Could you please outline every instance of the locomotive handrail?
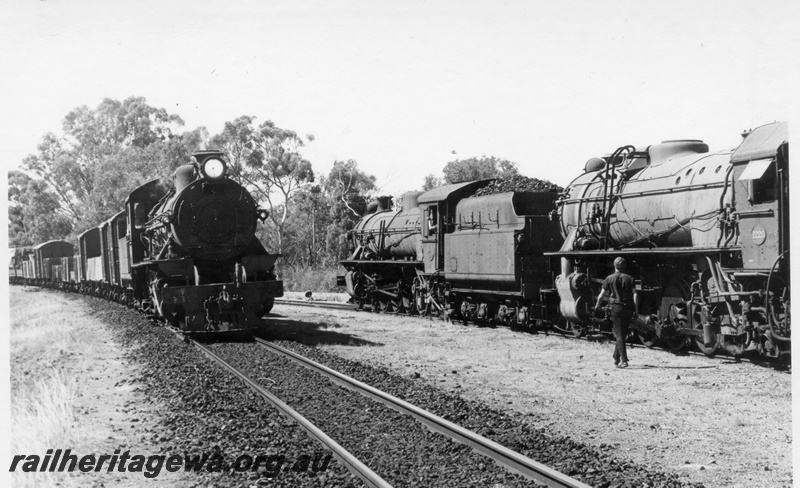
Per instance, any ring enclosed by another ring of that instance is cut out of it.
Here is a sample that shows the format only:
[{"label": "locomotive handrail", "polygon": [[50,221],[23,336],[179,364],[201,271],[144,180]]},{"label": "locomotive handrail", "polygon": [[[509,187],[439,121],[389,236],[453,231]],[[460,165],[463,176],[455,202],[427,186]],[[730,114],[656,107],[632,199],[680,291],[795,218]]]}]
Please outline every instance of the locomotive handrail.
[{"label": "locomotive handrail", "polygon": [[[398,247],[402,241],[408,238],[413,237],[419,233],[413,232],[409,233],[407,233],[404,235],[398,240],[389,246],[390,248],[393,247]],[[399,232],[395,233],[399,235]]]},{"label": "locomotive handrail", "polygon": [[[662,189],[652,190],[637,192],[627,192],[623,194],[618,194],[614,196],[621,200],[636,197],[664,194],[687,191],[692,191],[700,189],[708,189],[718,187],[723,187],[725,184],[721,181],[716,183],[709,183]],[[564,204],[587,202],[596,202],[604,200],[601,196],[589,196],[563,200],[559,201]]]},{"label": "locomotive handrail", "polygon": [[[647,248],[647,253],[658,254],[685,254],[689,253],[706,254],[717,254],[725,252],[740,251],[741,246],[732,246],[727,248],[717,247],[667,247]],[[543,252],[543,256],[583,256],[617,254],[621,255],[641,253],[644,248],[621,248],[617,249],[612,249],[604,250],[600,249],[592,250],[579,250],[561,251]]]},{"label": "locomotive handrail", "polygon": [[[727,170],[723,181],[724,185],[723,190],[720,196],[719,203],[719,208],[722,213],[724,210],[724,199],[728,189],[730,185],[729,181],[735,165],[731,164]],[[720,236],[717,242],[718,247],[727,231],[727,226],[723,226],[720,230]],[[726,246],[730,241],[734,234],[732,233],[730,237],[726,241]]]},{"label": "locomotive handrail", "polygon": [[167,210],[157,215],[151,219],[146,222],[143,227],[148,230],[152,230],[150,226],[155,223],[159,223],[161,225],[165,225],[169,224],[172,220],[173,214],[171,210]]},{"label": "locomotive handrail", "polygon": [[[619,189],[615,187],[615,180],[618,180],[616,186],[620,187],[623,184],[624,176],[620,171],[616,171],[616,167],[624,165],[628,154],[636,150],[634,146],[629,145],[618,148],[606,161],[606,166],[603,172],[610,177],[603,179],[603,207],[601,211],[604,215],[599,237],[603,248],[608,248],[608,237],[610,229],[612,208],[614,204],[614,200],[616,196],[615,191]],[[622,158],[619,165],[615,164],[615,159],[619,157]]]},{"label": "locomotive handrail", "polygon": [[749,217],[753,216],[774,217],[775,213],[773,209],[769,208],[770,209],[762,209],[742,211],[736,211],[737,216],[745,216]]},{"label": "locomotive handrail", "polygon": [[[770,332],[774,338],[783,342],[788,342],[792,339],[783,336],[775,332],[774,322],[778,321],[773,316],[774,312],[770,306],[770,301],[769,299],[765,301],[766,305],[766,309],[765,314],[769,323]],[[769,294],[769,287],[776,266],[784,256],[791,251],[787,250],[776,258],[770,270],[769,276],[767,280],[766,290]]]}]

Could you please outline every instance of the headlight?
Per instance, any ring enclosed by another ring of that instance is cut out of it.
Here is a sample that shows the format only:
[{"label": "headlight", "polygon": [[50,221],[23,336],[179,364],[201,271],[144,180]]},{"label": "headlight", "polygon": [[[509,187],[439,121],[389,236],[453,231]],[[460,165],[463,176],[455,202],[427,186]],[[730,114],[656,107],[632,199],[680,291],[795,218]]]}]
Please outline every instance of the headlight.
[{"label": "headlight", "polygon": [[203,167],[203,172],[206,178],[214,179],[218,179],[222,177],[225,173],[226,167],[223,161],[219,159],[214,158],[210,158],[204,162]]}]

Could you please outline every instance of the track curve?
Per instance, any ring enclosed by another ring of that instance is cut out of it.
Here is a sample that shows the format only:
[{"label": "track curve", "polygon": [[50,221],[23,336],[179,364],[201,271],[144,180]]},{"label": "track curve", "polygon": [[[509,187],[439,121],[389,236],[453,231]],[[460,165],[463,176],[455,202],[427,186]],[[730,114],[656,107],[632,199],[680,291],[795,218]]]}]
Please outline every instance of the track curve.
[{"label": "track curve", "polygon": [[198,342],[192,339],[188,339],[189,343],[221,367],[236,377],[274,406],[287,417],[292,419],[312,437],[332,451],[335,457],[345,465],[349,471],[360,478],[367,486],[375,488],[393,488],[390,484],[381,477],[303,416],[277,397],[262,387],[244,373]]},{"label": "track curve", "polygon": [[256,337],[257,343],[273,352],[288,358],[328,378],[338,384],[386,405],[395,410],[413,417],[435,431],[467,445],[501,465],[524,476],[554,488],[590,488],[585,484],[507,448],[476,433],[468,430],[407,402],[313,361],[299,354]]}]

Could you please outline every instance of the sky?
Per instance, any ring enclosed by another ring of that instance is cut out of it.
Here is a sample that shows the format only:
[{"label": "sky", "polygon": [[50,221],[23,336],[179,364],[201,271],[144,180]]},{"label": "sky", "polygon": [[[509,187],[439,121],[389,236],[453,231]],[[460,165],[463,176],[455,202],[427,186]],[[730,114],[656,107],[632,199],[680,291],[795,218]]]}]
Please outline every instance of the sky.
[{"label": "sky", "polygon": [[355,159],[361,169],[377,177],[378,193],[393,194],[420,188],[426,174],[439,174],[449,160],[486,155],[515,161],[523,174],[565,185],[580,173],[586,161],[628,144],[643,146],[671,139],[703,139],[715,150],[736,147],[742,131],[776,120],[788,120],[798,76],[790,53],[798,52],[797,10],[790,1],[523,1],[244,1],[0,0],[0,62],[4,72],[0,83],[3,114],[0,125],[6,169],[16,169],[47,132],[61,133],[64,115],[80,105],[96,108],[104,98],[145,97],[148,103],[183,117],[187,131],[203,125],[213,134],[221,131],[225,122],[246,114],[316,138],[302,151],[319,175],[327,173],[335,160]]}]

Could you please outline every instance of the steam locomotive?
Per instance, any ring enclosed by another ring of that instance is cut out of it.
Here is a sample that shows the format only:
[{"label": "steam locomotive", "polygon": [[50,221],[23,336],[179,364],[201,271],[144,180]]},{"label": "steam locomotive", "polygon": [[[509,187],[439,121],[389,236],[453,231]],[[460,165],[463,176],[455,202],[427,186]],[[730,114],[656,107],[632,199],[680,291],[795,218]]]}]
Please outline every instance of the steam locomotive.
[{"label": "steam locomotive", "polygon": [[348,235],[354,251],[350,259],[340,262],[346,271],[343,281],[348,292],[359,305],[371,304],[376,310],[393,310],[403,313],[436,313],[481,323],[493,321],[524,326],[532,320],[546,318],[539,290],[551,286],[552,278],[545,252],[558,250],[561,242],[557,223],[550,217],[558,194],[554,192],[506,193],[478,196],[477,191],[490,184],[492,179],[447,185],[427,192],[409,192],[403,195],[402,212],[388,210],[388,200],[384,199],[367,208],[369,212]]},{"label": "steam locomotive", "polygon": [[750,351],[773,357],[790,354],[788,123],[767,124],[748,133],[737,149],[710,153],[707,145],[697,140],[669,141],[644,148],[623,146],[607,157],[588,160],[583,174],[574,179],[557,203],[563,246],[550,256],[560,260],[560,273],[555,280],[559,301],[559,314],[577,334],[597,327],[591,311],[601,278],[611,272],[613,256],[624,255],[633,266],[629,272],[637,279],[641,306],[633,327],[645,346],[658,342],[675,351],[692,342],[708,356],[721,351],[737,356]]},{"label": "steam locomotive", "polygon": [[283,295],[283,283],[275,278],[274,267],[278,255],[268,253],[255,235],[258,220],[265,221],[268,213],[258,207],[247,190],[227,176],[227,165],[219,151],[204,151],[193,154],[191,163],[176,169],[171,184],[156,179],[132,191],[126,200],[124,209],[105,222],[80,234],[77,249],[65,241],[53,241],[35,246],[32,250],[19,250],[13,257],[16,267],[12,274],[12,281],[82,292],[120,301],[162,318],[188,334],[210,334],[229,331],[251,331],[262,316],[271,310],[275,298]]},{"label": "steam locomotive", "polygon": [[349,235],[353,255],[341,263],[347,272],[340,281],[357,304],[404,313],[435,313],[466,321],[503,323],[525,328],[551,328],[578,335],[611,333],[608,319],[593,312],[603,278],[613,272],[613,258],[624,255],[637,284],[640,305],[631,330],[648,348],[659,344],[676,352],[692,344],[708,356],[721,352],[737,356],[752,353],[773,357],[787,356],[791,350],[789,255],[788,123],[768,124],[749,132],[737,149],[710,153],[707,145],[697,140],[670,141],[641,148],[625,145],[605,157],[589,159],[582,173],[561,194],[514,192],[475,196],[490,180],[452,184],[426,192],[405,193],[401,212],[390,211],[387,200],[377,201]]}]

